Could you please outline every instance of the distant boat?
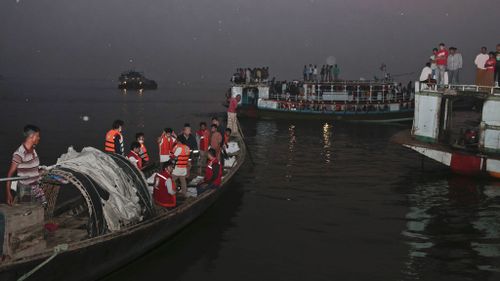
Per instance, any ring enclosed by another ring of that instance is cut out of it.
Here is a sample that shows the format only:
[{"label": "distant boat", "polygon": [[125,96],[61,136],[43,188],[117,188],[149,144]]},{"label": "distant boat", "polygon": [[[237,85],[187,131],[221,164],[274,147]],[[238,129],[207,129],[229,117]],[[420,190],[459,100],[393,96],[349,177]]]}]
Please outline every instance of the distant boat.
[{"label": "distant boat", "polygon": [[121,89],[157,89],[158,87],[157,83],[153,80],[149,79],[146,78],[143,73],[137,71],[131,70],[122,73],[119,78],[119,83],[118,88]]},{"label": "distant boat", "polygon": [[303,81],[295,81],[289,84],[284,92],[280,83],[233,84],[228,95],[234,96],[241,95],[242,98],[238,107],[239,116],[263,118],[336,120],[379,122],[399,122],[412,120],[414,108],[414,94],[412,90],[403,89],[401,85],[391,82],[386,82],[356,80],[352,81],[314,82]]},{"label": "distant boat", "polygon": [[417,81],[415,97],[415,114],[412,129],[403,131],[393,136],[392,141],[402,145],[438,162],[450,167],[454,173],[470,176],[478,176],[485,175],[500,179],[500,115],[498,109],[500,105],[500,88],[478,86],[474,85],[451,85],[436,89],[425,85],[420,85]]}]

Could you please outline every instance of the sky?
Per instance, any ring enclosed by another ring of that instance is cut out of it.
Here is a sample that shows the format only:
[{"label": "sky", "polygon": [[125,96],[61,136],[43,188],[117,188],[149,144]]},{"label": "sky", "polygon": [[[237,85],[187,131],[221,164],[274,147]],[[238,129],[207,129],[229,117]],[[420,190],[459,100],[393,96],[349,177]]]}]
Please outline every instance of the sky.
[{"label": "sky", "polygon": [[91,79],[115,79],[122,71],[133,68],[145,72],[146,76],[157,80],[197,82],[208,81],[226,83],[236,68],[270,66],[271,77],[275,76],[279,81],[301,78],[303,64],[325,64],[328,57],[334,56],[341,69],[341,78],[354,79],[380,76],[379,65],[385,63],[389,72],[397,79],[406,81],[417,78],[432,49],[441,42],[457,47],[464,57],[463,81],[472,83],[474,70],[473,60],[482,45],[492,50],[500,40],[500,28],[498,23],[500,0],[256,0],[0,0],[0,75],[8,77]]}]

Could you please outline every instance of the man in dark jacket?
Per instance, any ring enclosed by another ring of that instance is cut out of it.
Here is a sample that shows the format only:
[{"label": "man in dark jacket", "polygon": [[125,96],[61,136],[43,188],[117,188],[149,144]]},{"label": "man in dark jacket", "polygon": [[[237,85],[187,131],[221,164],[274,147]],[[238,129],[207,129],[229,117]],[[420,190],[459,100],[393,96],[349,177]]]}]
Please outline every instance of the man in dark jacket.
[{"label": "man in dark jacket", "polygon": [[182,133],[178,136],[178,140],[184,139],[185,141],[185,143],[190,149],[192,151],[198,150],[198,146],[197,144],[196,137],[191,133],[191,129],[190,124],[186,123],[184,126]]}]

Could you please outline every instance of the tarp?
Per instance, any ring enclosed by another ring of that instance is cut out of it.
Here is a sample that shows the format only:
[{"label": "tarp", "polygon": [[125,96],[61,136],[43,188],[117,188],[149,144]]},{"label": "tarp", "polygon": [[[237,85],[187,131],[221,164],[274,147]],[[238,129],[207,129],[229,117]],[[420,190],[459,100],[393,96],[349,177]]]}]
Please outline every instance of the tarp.
[{"label": "tarp", "polygon": [[109,155],[101,151],[91,147],[86,147],[80,152],[75,151],[71,146],[67,153],[62,155],[57,161],[56,166],[76,171],[84,174],[93,179],[102,188],[109,193],[109,200],[100,199],[103,205],[103,211],[107,226],[110,231],[115,231],[120,229],[122,224],[123,225],[142,220],[141,206],[137,194],[136,188],[130,175],[124,172]]}]

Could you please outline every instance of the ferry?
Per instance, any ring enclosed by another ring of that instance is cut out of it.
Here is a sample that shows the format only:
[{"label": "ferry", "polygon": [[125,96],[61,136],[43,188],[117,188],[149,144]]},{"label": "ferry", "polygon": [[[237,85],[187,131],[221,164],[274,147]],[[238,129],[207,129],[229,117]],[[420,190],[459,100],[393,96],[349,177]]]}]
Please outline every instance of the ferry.
[{"label": "ferry", "polygon": [[392,140],[427,157],[450,167],[451,171],[455,173],[470,176],[485,176],[500,178],[500,110],[500,88],[471,85],[447,85],[442,88],[416,82],[414,86],[417,90],[415,94],[415,111],[413,124],[411,130],[402,131],[393,136]]},{"label": "ferry", "polygon": [[[195,186],[202,176],[202,167],[192,166],[187,192],[193,196],[183,200],[178,197],[176,208],[162,208],[152,202],[151,194],[152,190],[151,185],[159,165],[152,165],[141,172],[123,156],[105,153],[94,148],[85,148],[80,152],[70,150],[59,159],[57,164],[49,168],[42,176],[41,185],[47,198],[48,205],[45,209],[38,203],[25,203],[8,206],[0,204],[0,246],[4,255],[0,255],[0,281],[17,280],[96,280],[125,265],[161,244],[202,214],[229,188],[228,184],[244,162],[246,153],[243,135],[239,129],[239,133],[231,138],[228,151],[229,159],[225,161],[221,187],[198,193]],[[75,195],[69,201],[68,192]]]},{"label": "ferry", "polygon": [[407,89],[396,83],[385,81],[370,81],[354,80],[353,81],[311,82],[294,81],[287,85],[287,90],[281,91],[281,83],[265,83],[233,84],[230,89],[228,95],[234,97],[238,95],[242,97],[238,106],[238,112],[239,116],[258,118],[309,119],[358,121],[377,122],[397,122],[412,121],[414,109],[414,94],[412,89]]},{"label": "ferry", "polygon": [[122,73],[118,79],[119,81],[118,88],[121,89],[157,89],[158,87],[157,83],[153,80],[149,79],[146,78],[143,73],[137,71],[131,70]]}]

